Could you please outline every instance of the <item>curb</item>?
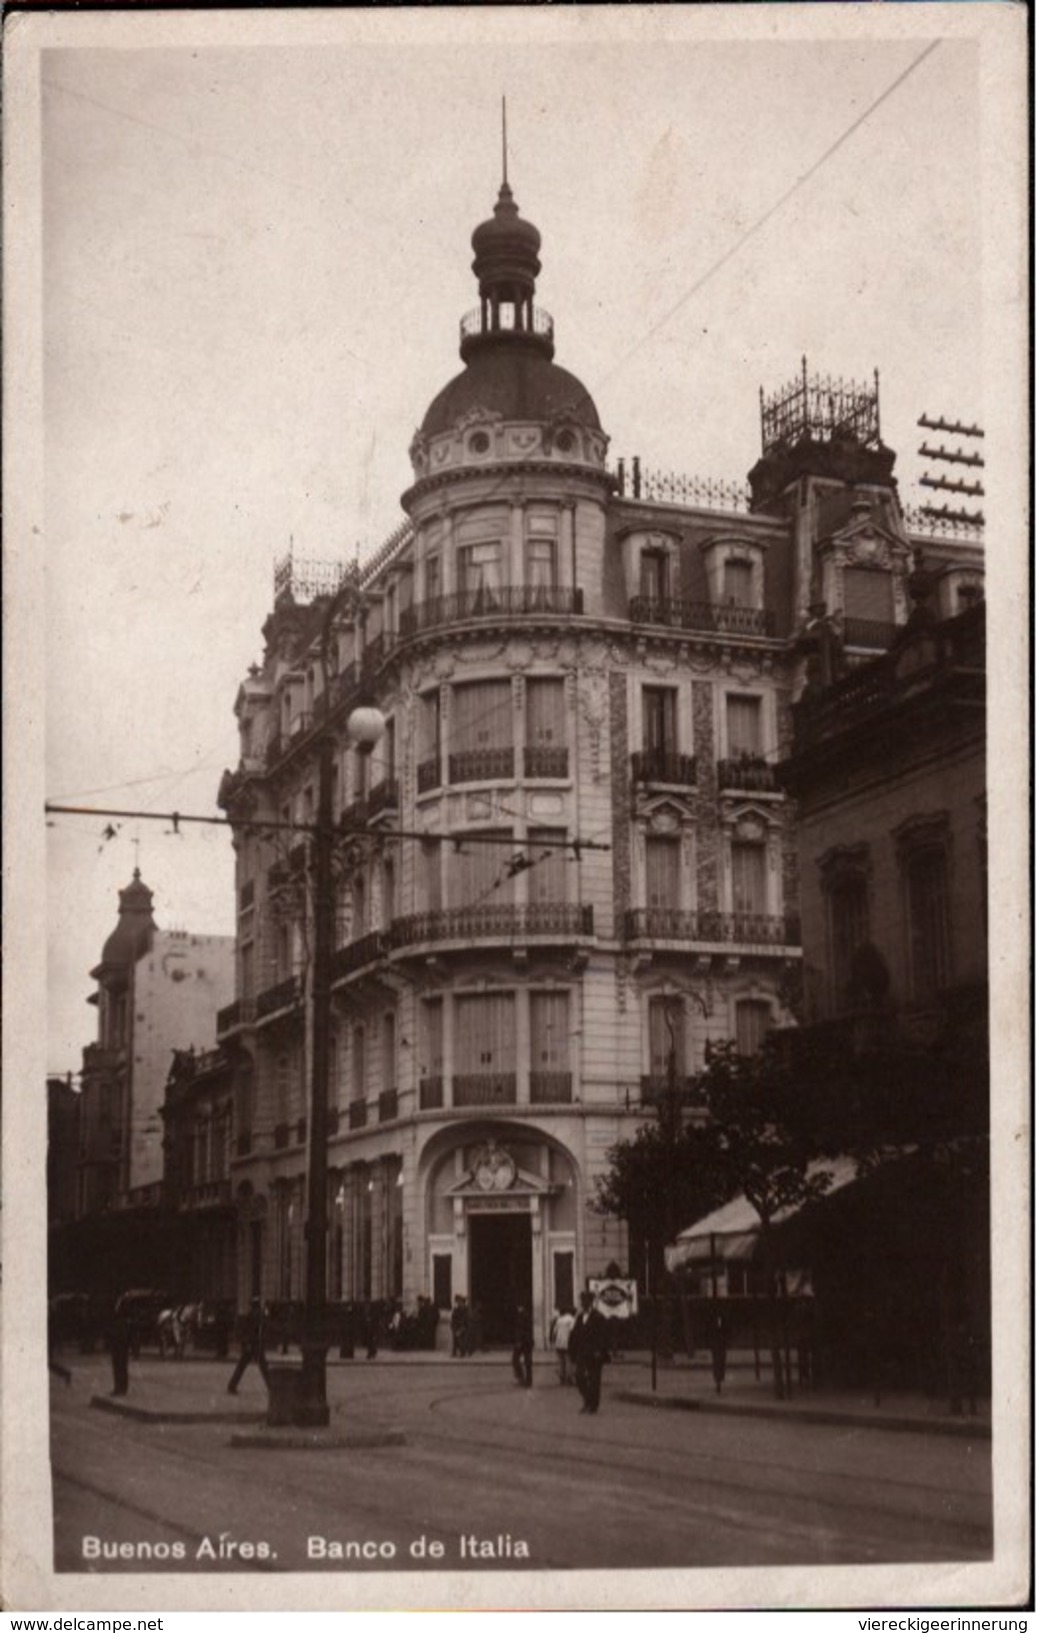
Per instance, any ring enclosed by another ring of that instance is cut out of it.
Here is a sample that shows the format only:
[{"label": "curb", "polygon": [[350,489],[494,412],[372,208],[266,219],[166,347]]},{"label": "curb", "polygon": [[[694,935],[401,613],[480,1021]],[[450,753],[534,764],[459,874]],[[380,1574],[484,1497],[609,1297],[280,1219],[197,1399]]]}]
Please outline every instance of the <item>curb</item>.
[{"label": "curb", "polygon": [[140,1422],[194,1425],[206,1423],[229,1424],[264,1422],[266,1413],[248,1413],[223,1411],[203,1412],[156,1410],[142,1407],[106,1397],[93,1395],[89,1403],[91,1408]]},{"label": "curb", "polygon": [[773,1406],[757,1402],[743,1402],[713,1398],[688,1398],[654,1395],[631,1390],[619,1390],[612,1397],[625,1403],[663,1410],[732,1414],[777,1420],[806,1422],[899,1432],[933,1433],[960,1437],[991,1440],[991,1424],[977,1418],[956,1419],[924,1418],[915,1419],[883,1413],[879,1410],[868,1416],[832,1408],[810,1408],[776,1402]]},{"label": "curb", "polygon": [[408,1444],[403,1432],[393,1431],[345,1434],[323,1434],[319,1429],[302,1433],[298,1431],[232,1434],[228,1445],[234,1448],[273,1450],[313,1450],[370,1449],[402,1446]]}]

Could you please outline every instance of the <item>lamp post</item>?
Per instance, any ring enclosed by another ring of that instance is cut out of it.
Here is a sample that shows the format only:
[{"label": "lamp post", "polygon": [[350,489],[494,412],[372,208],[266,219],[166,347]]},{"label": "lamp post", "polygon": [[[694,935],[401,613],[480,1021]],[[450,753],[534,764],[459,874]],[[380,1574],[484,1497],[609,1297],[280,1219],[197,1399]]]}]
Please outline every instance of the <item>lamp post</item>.
[{"label": "lamp post", "polygon": [[[305,1233],[305,1294],[301,1386],[294,1415],[297,1423],[308,1426],[326,1426],[330,1419],[326,1387],[327,1336],[325,1326],[328,1221],[327,1206],[328,1089],[330,1074],[331,1004],[331,968],[334,949],[333,812],[334,739],[330,725],[331,710],[328,652],[334,621],[346,606],[355,611],[362,603],[355,578],[349,578],[332,598],[323,616],[320,647],[324,716],[318,742],[318,789],[316,826],[312,844],[313,910],[314,929],[311,980],[311,1054],[307,1202]],[[350,715],[346,732],[361,753],[370,754],[384,733],[385,721],[378,709],[361,703]]]}]

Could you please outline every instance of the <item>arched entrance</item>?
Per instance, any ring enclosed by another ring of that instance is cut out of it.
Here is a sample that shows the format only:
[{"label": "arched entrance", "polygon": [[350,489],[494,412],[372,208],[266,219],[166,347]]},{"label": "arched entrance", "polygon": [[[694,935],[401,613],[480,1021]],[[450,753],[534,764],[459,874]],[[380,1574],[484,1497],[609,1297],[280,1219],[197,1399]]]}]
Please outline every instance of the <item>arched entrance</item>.
[{"label": "arched entrance", "polygon": [[467,1298],[484,1345],[494,1347],[513,1343],[516,1305],[523,1302],[531,1309],[538,1341],[546,1335],[554,1306],[571,1298],[577,1256],[578,1172],[572,1156],[547,1134],[502,1120],[444,1132],[427,1148],[422,1165],[426,1174],[426,1282],[442,1314],[446,1315],[458,1294]]}]

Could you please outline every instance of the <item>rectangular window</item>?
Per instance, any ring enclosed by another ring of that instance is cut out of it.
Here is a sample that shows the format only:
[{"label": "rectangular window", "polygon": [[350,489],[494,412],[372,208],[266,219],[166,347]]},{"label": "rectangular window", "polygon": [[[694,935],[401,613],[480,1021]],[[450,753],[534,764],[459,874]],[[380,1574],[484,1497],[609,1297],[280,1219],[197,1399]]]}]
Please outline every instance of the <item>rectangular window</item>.
[{"label": "rectangular window", "polygon": [[759,756],[762,751],[762,701],[759,697],[751,696],[728,695],[726,700],[728,752],[731,758],[746,756]]},{"label": "rectangular window", "polygon": [[390,1090],[396,1088],[396,1016],[391,1012],[387,1012],[383,1018],[382,1041],[382,1091]]},{"label": "rectangular window", "polygon": [[450,862],[450,907],[500,906],[513,904],[514,899],[514,876],[507,870],[513,854],[510,844],[511,830],[491,830],[494,838],[501,843],[483,843],[481,834],[457,838]]},{"label": "rectangular window", "polygon": [[367,897],[365,881],[362,875],[358,874],[354,880],[352,891],[352,920],[349,940],[357,940],[367,932]]},{"label": "rectangular window", "polygon": [[511,681],[484,681],[457,686],[453,691],[449,759],[449,776],[452,783],[514,777],[513,719],[514,715]]},{"label": "rectangular window", "polygon": [[680,909],[681,901],[679,855],[679,841],[670,837],[649,836],[646,841],[646,906],[651,910],[671,910]]},{"label": "rectangular window", "polygon": [[640,597],[656,602],[667,600],[670,594],[669,573],[669,559],[664,551],[646,549],[641,552],[640,563]]},{"label": "rectangular window", "polygon": [[675,1075],[680,1079],[684,1074],[684,1015],[683,1006],[677,997],[657,996],[649,999],[649,1053],[650,1075],[656,1082],[665,1083],[669,1078],[671,1050],[673,1054]]},{"label": "rectangular window", "polygon": [[564,777],[568,775],[568,754],[565,736],[565,697],[564,682],[560,679],[530,679],[526,685],[526,732],[525,775],[532,777]]},{"label": "rectangular window", "polygon": [[746,1056],[754,1055],[759,1051],[766,1033],[770,1030],[772,1018],[770,1006],[765,1000],[746,999],[738,1001],[735,1006],[736,1046],[739,1054]]},{"label": "rectangular window", "polygon": [[554,539],[532,538],[527,541],[526,552],[526,586],[531,589],[553,589],[557,582],[556,544]]},{"label": "rectangular window", "polygon": [[430,601],[437,599],[442,593],[441,564],[439,556],[429,556],[425,563],[425,600]]},{"label": "rectangular window", "polygon": [[458,552],[458,585],[463,595],[474,597],[477,601],[483,597],[490,598],[502,588],[502,549],[500,541],[489,542],[460,546]]},{"label": "rectangular window", "polygon": [[[570,852],[563,847],[567,832],[563,829],[536,828],[529,830],[527,857],[533,865],[527,874],[528,901],[532,904],[565,903],[568,899],[567,883]],[[553,841],[551,845],[545,847],[544,840]]]},{"label": "rectangular window", "polygon": [[457,1072],[463,1076],[513,1076],[515,1071],[515,1001],[512,993],[465,995],[457,997],[455,1012],[455,1053]]},{"label": "rectangular window", "polygon": [[946,986],[948,977],[948,940],[946,859],[943,849],[927,848],[908,857],[905,865],[911,966],[911,988],[913,997],[920,1002],[930,1001]]},{"label": "rectangular window", "polygon": [[829,923],[831,971],[834,1003],[837,1010],[847,1007],[853,1003],[854,958],[858,950],[868,939],[869,927],[867,884],[863,875],[855,874],[834,881],[827,894]]},{"label": "rectangular window", "polygon": [[553,1255],[554,1308],[561,1312],[574,1310],[575,1306],[574,1254],[570,1251],[555,1251]]},{"label": "rectangular window", "polygon": [[239,991],[241,999],[247,1001],[255,998],[255,951],[253,942],[241,944],[240,953],[240,984]]},{"label": "rectangular window", "polygon": [[442,848],[437,842],[422,842],[418,856],[419,889],[420,909],[427,912],[438,912],[442,907],[442,879],[441,858]]},{"label": "rectangular window", "polygon": [[725,604],[746,607],[752,607],[752,562],[729,558],[724,564],[723,573],[723,597]]},{"label": "rectangular window", "polygon": [[892,623],[894,618],[893,585],[892,575],[888,571],[874,569],[846,567],[843,573],[843,609],[846,617],[878,622]]},{"label": "rectangular window", "polygon": [[419,704],[418,727],[418,751],[419,763],[431,759],[438,764],[441,747],[441,701],[439,689],[421,696]]},{"label": "rectangular window", "polygon": [[452,1283],[452,1258],[451,1254],[435,1253],[432,1257],[433,1302],[440,1313],[450,1311],[453,1302]]},{"label": "rectangular window", "polygon": [[650,755],[674,755],[677,751],[677,691],[671,687],[644,686],[642,690],[642,726],[643,748]]},{"label": "rectangular window", "polygon": [[439,997],[423,1000],[421,1006],[421,1021],[419,1069],[421,1077],[441,1078],[444,1064],[443,1047],[443,1000]]},{"label": "rectangular window", "polygon": [[762,915],[767,912],[766,868],[766,848],[760,844],[734,841],[731,848],[732,870],[732,905],[735,914]]},{"label": "rectangular window", "polygon": [[366,1099],[366,1038],[364,1025],[360,1024],[353,1028],[352,1043],[352,1063],[350,1100],[355,1101]]},{"label": "rectangular window", "polygon": [[532,1073],[567,1073],[569,1064],[569,997],[566,991],[534,992],[530,994],[530,1059]]}]

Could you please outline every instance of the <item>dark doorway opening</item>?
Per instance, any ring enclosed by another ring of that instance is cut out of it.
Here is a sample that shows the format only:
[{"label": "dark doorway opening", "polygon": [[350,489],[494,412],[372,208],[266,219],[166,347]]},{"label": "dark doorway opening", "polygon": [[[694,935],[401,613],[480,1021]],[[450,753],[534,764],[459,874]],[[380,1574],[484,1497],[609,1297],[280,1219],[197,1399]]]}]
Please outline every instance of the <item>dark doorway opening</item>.
[{"label": "dark doorway opening", "polygon": [[470,1249],[469,1303],[481,1311],[483,1339],[487,1345],[512,1345],[515,1307],[521,1302],[532,1308],[532,1239],[531,1220],[528,1215],[474,1215],[468,1217]]}]

